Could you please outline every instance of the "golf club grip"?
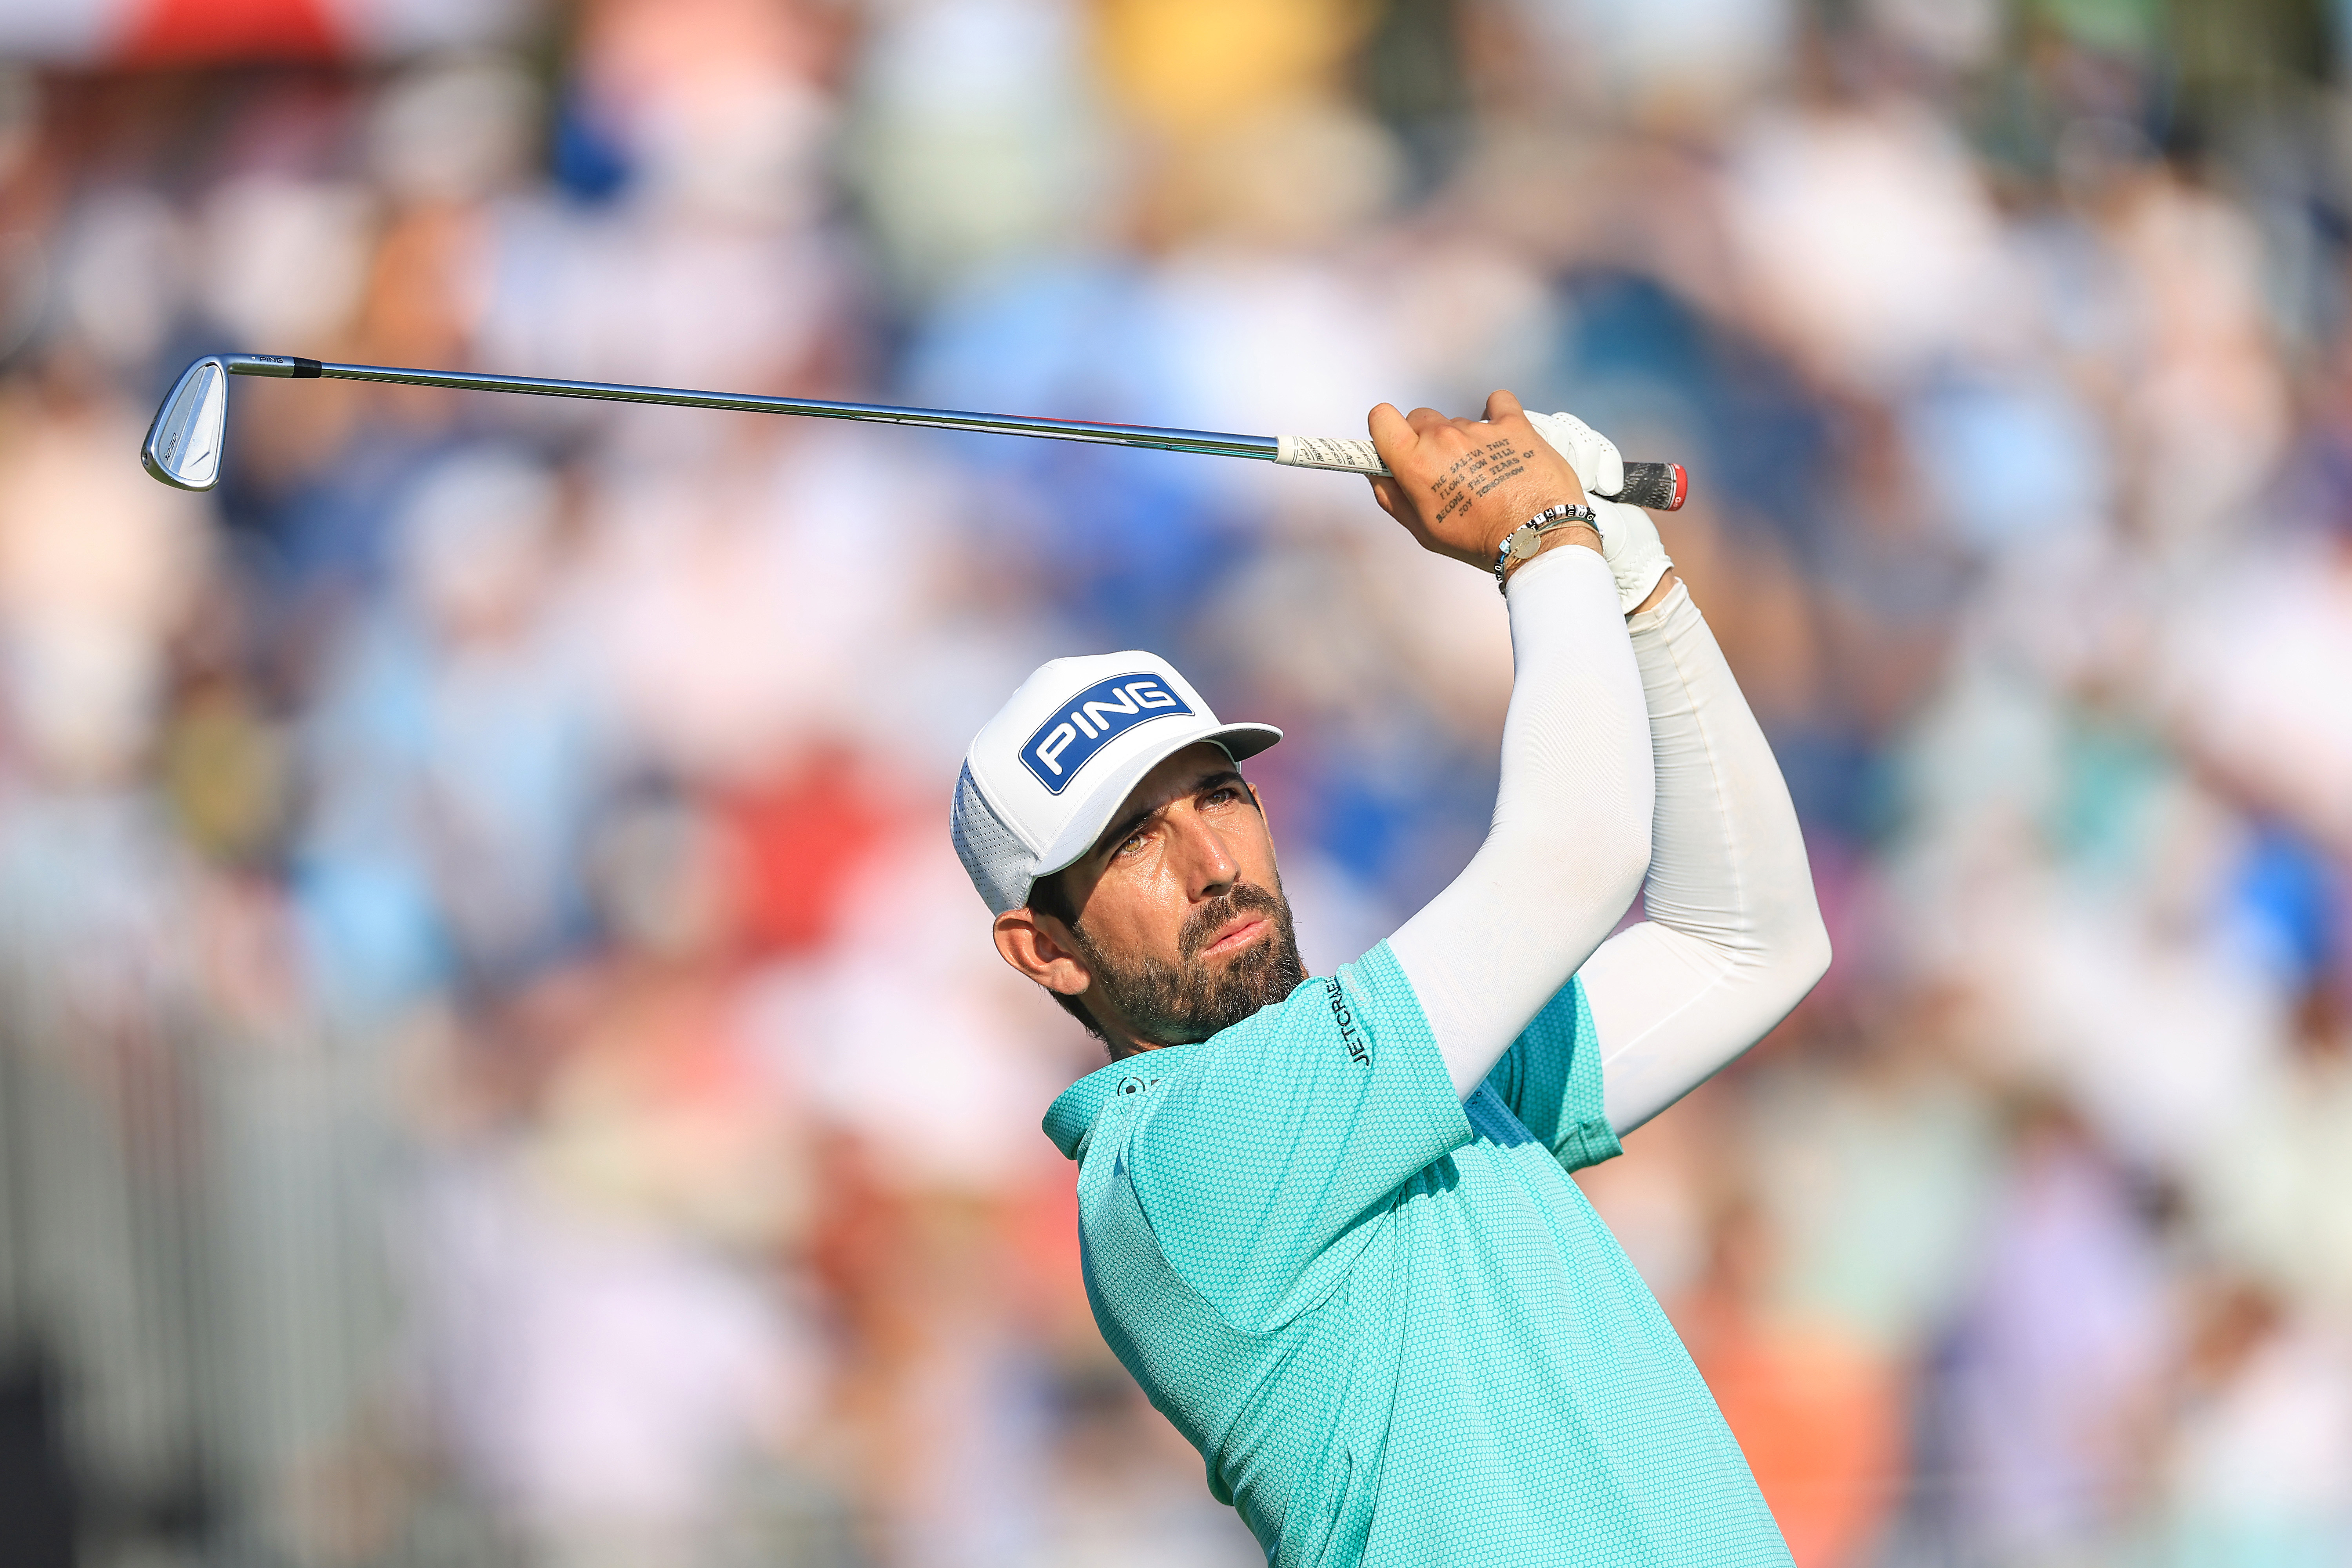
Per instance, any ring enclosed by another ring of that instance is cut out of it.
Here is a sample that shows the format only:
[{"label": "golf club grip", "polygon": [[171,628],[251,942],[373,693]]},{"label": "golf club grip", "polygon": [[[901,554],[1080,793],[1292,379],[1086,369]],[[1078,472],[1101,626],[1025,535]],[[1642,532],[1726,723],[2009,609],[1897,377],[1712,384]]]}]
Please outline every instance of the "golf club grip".
[{"label": "golf club grip", "polygon": [[1613,500],[1651,510],[1671,511],[1680,510],[1687,499],[1688,480],[1686,469],[1680,463],[1624,461],[1622,465],[1622,485]]},{"label": "golf club grip", "polygon": [[[1281,465],[1381,476],[1389,472],[1370,441],[1360,438],[1281,437],[1275,460]],[[1654,510],[1670,511],[1679,510],[1687,499],[1687,471],[1679,463],[1624,461],[1622,489],[1606,499]]]}]

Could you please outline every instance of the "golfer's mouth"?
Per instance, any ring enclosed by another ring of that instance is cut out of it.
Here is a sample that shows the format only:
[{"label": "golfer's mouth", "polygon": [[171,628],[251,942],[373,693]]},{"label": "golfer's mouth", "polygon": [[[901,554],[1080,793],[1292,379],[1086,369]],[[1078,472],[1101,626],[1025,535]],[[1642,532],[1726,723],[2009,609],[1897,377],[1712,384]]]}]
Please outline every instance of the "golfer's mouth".
[{"label": "golfer's mouth", "polygon": [[1260,915],[1250,915],[1238,918],[1223,929],[1215,941],[1202,950],[1201,957],[1213,958],[1232,953],[1248,945],[1269,928],[1270,922],[1266,917]]}]

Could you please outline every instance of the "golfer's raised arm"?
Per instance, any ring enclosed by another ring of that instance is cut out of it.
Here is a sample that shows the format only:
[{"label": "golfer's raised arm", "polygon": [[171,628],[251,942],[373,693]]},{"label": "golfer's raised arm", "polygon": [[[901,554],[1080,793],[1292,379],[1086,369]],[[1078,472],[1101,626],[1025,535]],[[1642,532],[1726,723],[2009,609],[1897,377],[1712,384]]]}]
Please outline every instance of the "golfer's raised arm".
[{"label": "golfer's raised arm", "polygon": [[[1517,1036],[1599,946],[1634,897],[1649,858],[1654,784],[1651,739],[1642,685],[1614,581],[1591,530],[1571,525],[1544,542],[1550,547],[1511,571],[1507,585],[1515,663],[1496,805],[1486,839],[1462,875],[1395,933],[1390,948],[1421,999],[1458,1095],[1472,1094]],[[1491,570],[1504,536],[1549,508],[1586,499],[1568,461],[1541,440],[1507,393],[1496,395],[1482,423],[1375,409],[1370,432],[1395,479],[1375,482],[1381,503],[1429,549]]]},{"label": "golfer's raised arm", "polygon": [[[1825,972],[1831,956],[1798,820],[1781,773],[1719,647],[1685,586],[1676,584],[1662,602],[1633,616],[1628,626],[1645,689],[1656,780],[1652,860],[1643,893],[1648,919],[1606,941],[1580,973],[1601,1052],[1606,1110],[1620,1135],[1648,1121],[1759,1039],[1802,999]],[[1628,525],[1648,526],[1635,512]]]}]

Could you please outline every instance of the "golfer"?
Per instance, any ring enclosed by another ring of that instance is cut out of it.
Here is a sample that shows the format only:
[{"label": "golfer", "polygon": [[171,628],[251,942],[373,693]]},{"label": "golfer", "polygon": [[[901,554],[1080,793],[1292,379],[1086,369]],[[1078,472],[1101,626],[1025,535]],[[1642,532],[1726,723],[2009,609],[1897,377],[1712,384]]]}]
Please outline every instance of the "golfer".
[{"label": "golfer", "polygon": [[[1491,830],[1462,875],[1383,942],[1326,979],[1304,975],[1266,819],[1239,765],[1281,738],[1271,726],[1222,723],[1176,669],[1146,652],[1059,659],[1041,667],[973,740],[952,807],[956,847],[992,913],[998,951],[1103,1037],[1112,1059],[1054,1101],[1045,1130],[1077,1164],[1085,1279],[1101,1332],[1151,1399],[1205,1458],[1208,1482],[1280,1565],[1786,1565],[1788,1553],[1734,1439],[1663,1311],[1568,1173],[1618,1154],[1620,1140],[1759,1038],[1814,985],[1830,957],[1794,814],[1769,749],[1645,513],[1585,496],[1617,488],[1616,448],[1572,417],[1533,416],[1497,392],[1478,421],[1376,407],[1369,430],[1393,478],[1374,480],[1378,502],[1426,548],[1496,576],[1507,596],[1516,661]],[[1639,889],[1648,921],[1609,935]]]}]

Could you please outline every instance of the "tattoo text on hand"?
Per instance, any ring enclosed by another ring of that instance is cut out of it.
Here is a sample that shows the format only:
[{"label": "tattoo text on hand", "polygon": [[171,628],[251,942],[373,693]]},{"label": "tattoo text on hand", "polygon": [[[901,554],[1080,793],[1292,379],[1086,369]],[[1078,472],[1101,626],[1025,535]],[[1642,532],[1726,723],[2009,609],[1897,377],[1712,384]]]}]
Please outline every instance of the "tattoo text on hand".
[{"label": "tattoo text on hand", "polygon": [[1532,450],[1516,450],[1507,436],[1460,458],[1431,485],[1432,493],[1443,503],[1431,521],[1441,521],[1486,495],[1506,481],[1525,473],[1528,461],[1535,455]]}]

